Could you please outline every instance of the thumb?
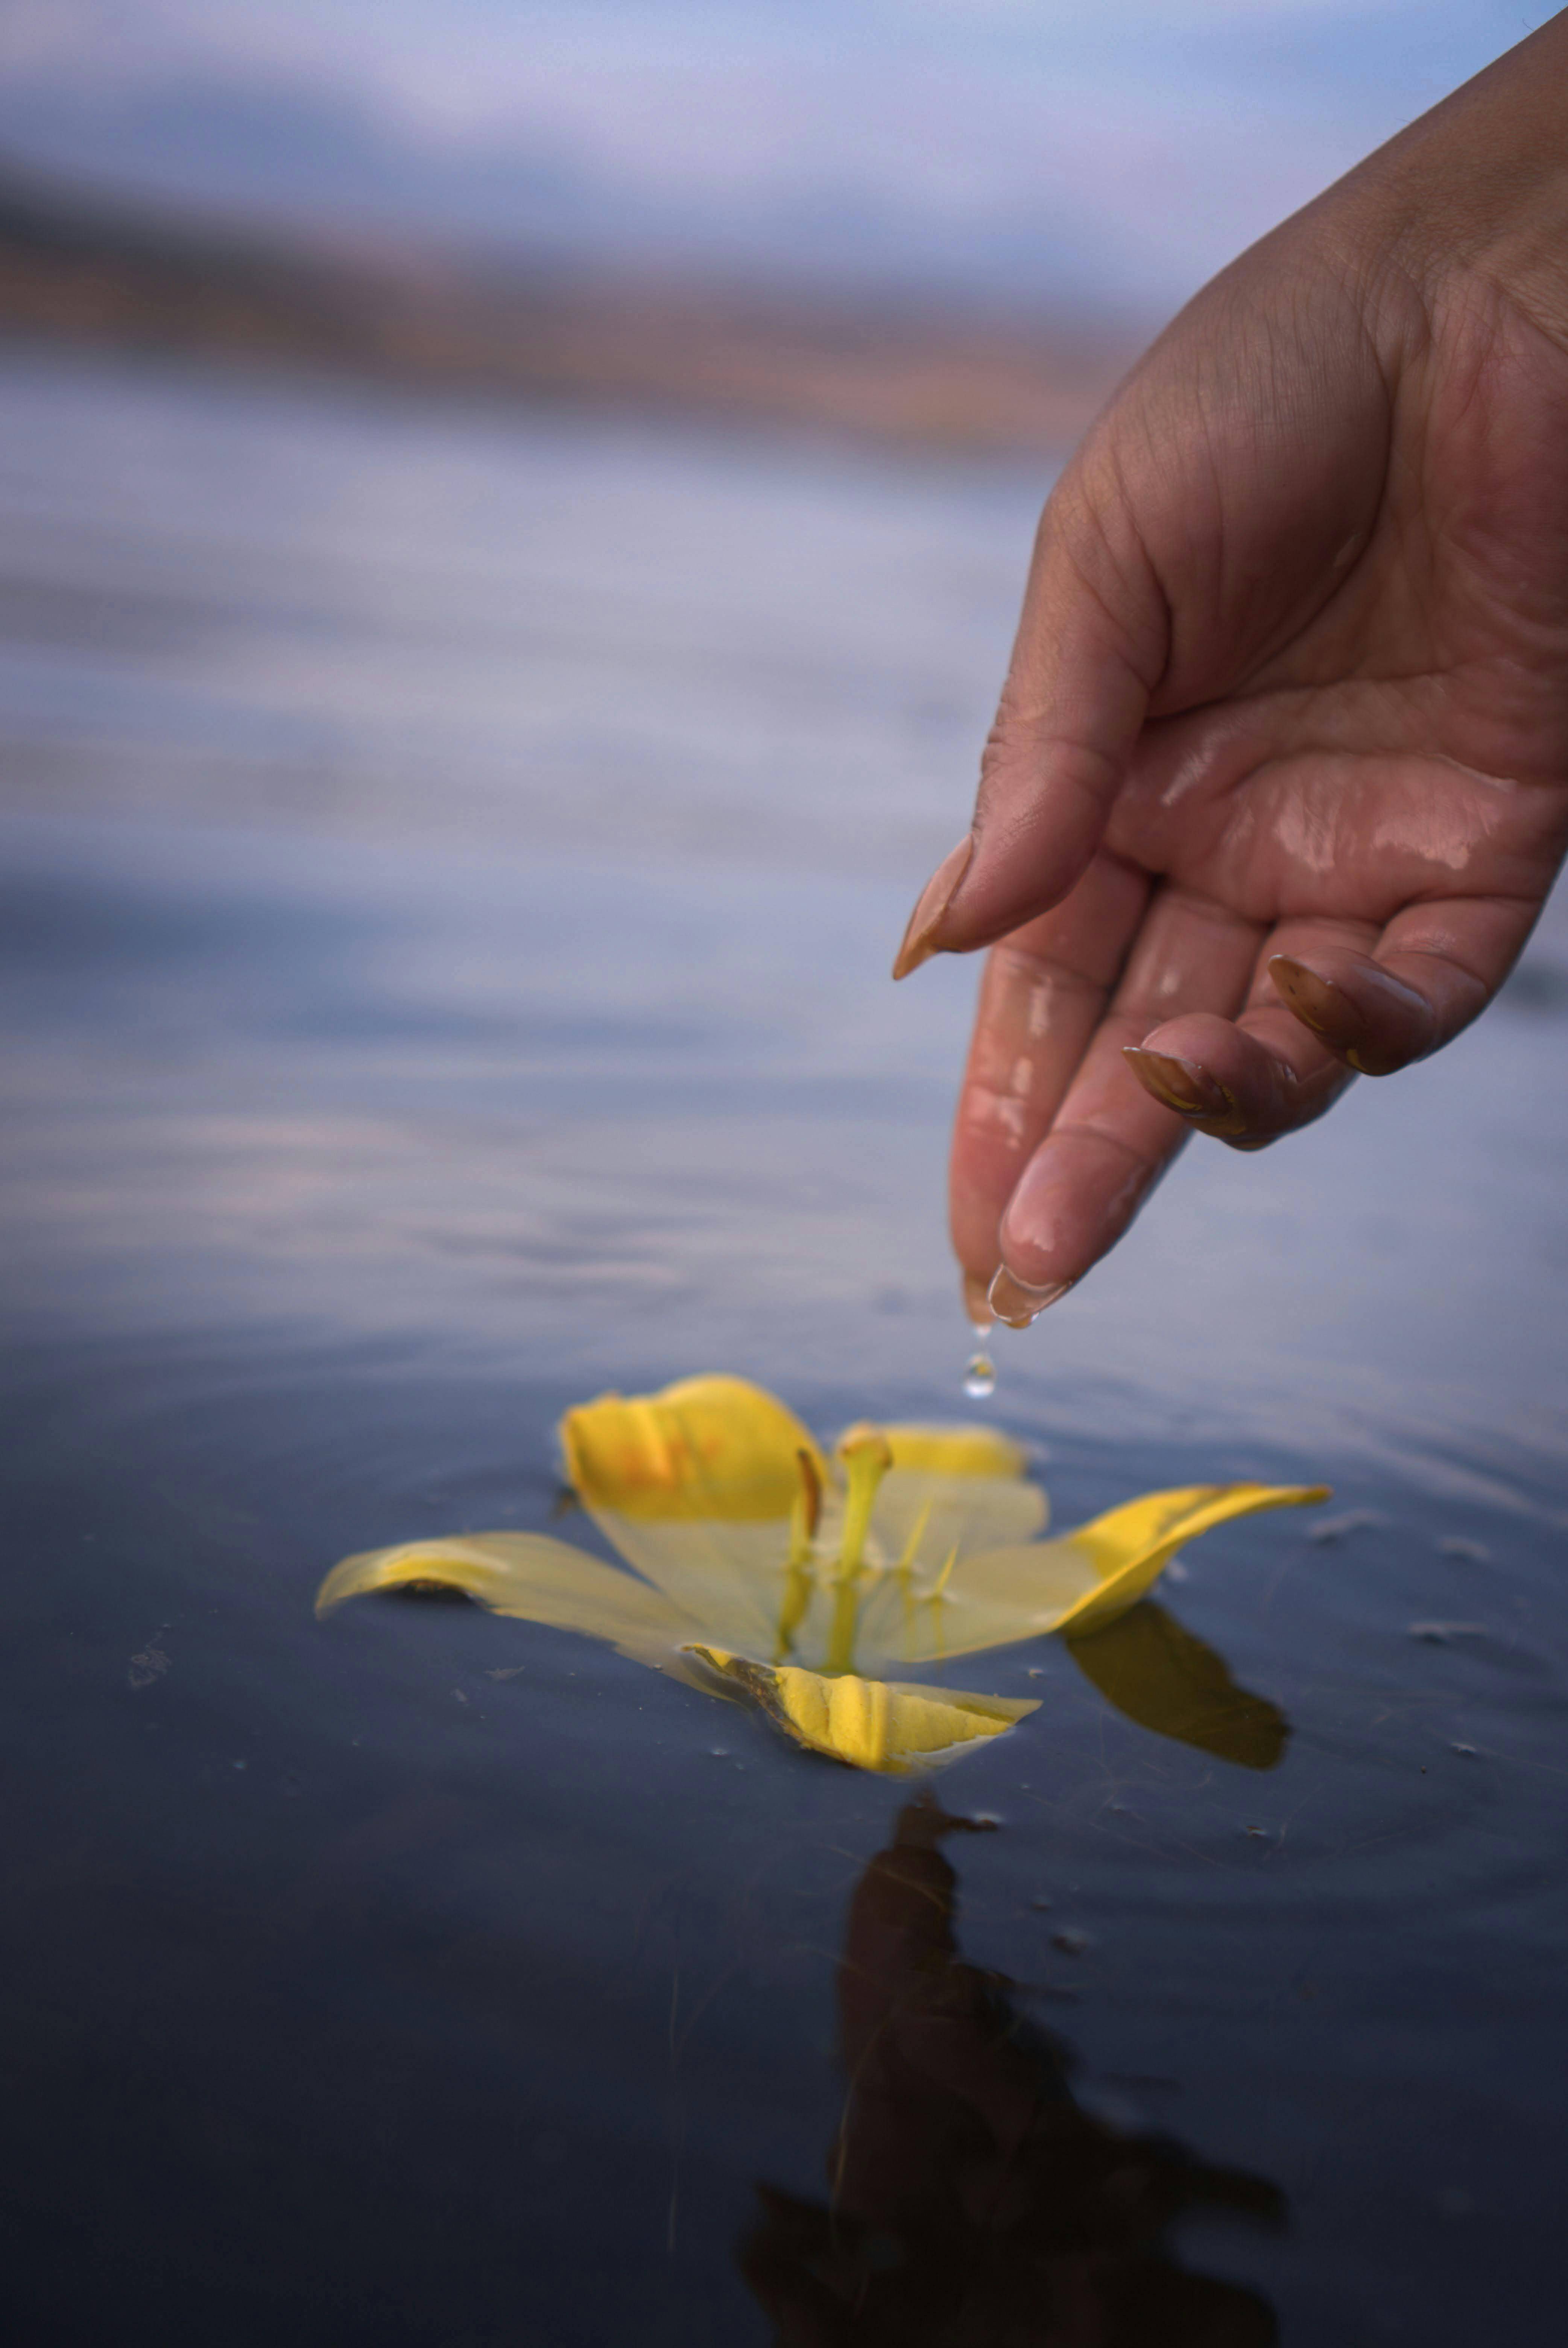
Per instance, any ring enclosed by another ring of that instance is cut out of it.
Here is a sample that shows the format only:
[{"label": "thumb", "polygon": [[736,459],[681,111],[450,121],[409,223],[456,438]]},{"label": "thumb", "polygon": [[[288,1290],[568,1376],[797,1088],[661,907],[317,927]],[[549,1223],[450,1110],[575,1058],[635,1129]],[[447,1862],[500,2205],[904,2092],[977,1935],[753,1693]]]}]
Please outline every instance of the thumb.
[{"label": "thumb", "polygon": [[943,861],[918,900],[893,970],[900,979],[938,952],[965,952],[990,943],[1059,902],[1081,878],[1098,847],[1168,654],[1171,615],[1153,568],[1130,523],[1110,529],[1090,493],[1080,460],[1053,493],[1042,515],[1009,671],[985,752],[972,830]]}]

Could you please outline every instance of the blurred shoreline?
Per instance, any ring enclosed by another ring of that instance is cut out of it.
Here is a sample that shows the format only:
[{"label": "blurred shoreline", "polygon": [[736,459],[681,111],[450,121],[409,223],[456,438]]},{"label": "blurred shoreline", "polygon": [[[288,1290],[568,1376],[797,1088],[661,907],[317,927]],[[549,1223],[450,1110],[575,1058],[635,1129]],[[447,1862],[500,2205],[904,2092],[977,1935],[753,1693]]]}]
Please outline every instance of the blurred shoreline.
[{"label": "blurred shoreline", "polygon": [[0,169],[0,337],[44,338],[84,347],[169,353],[222,364],[327,372],[418,388],[620,412],[665,413],[761,427],[786,427],[954,452],[1063,454],[1081,434],[1135,354],[1102,329],[886,299],[764,290],[670,275],[537,270],[449,252],[307,241],[118,203]]}]

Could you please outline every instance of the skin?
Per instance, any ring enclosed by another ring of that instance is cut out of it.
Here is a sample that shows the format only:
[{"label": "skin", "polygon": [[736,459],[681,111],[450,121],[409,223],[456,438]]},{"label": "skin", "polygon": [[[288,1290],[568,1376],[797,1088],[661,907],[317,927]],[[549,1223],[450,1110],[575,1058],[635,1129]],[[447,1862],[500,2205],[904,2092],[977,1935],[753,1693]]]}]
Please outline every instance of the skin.
[{"label": "skin", "polygon": [[[1193,1128],[1253,1150],[1317,1118],[1359,1073],[1385,1076],[1438,1049],[1485,1008],[1522,949],[1568,846],[1568,27],[1566,12],[1235,263],[1193,302],[1140,362],[1065,471],[1043,511],[1011,666],[984,758],[970,849],[950,856],[917,907],[899,971],[937,952],[991,947],[957,1119],[951,1170],[951,1228],[972,1309],[999,1268],[1035,1292],[1078,1280],[1117,1241]],[[1020,1320],[1030,1309],[1004,1279],[995,1300]]]}]

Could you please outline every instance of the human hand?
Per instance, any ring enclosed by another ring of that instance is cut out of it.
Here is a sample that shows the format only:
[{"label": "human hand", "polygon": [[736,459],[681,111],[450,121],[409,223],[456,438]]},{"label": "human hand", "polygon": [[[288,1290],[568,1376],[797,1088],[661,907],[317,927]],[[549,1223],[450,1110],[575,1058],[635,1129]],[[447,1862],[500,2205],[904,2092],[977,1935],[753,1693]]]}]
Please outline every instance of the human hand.
[{"label": "human hand", "polygon": [[1194,301],[1136,368],[1063,475],[1044,510],[1010,670],[985,756],[973,832],[941,865],[916,908],[895,975],[938,952],[991,947],[955,1128],[951,1224],[972,1313],[1025,1324],[1115,1243],[1191,1129],[1255,1150],[1320,1116],[1358,1073],[1382,1076],[1439,1048],[1486,1006],[1522,948],[1568,845],[1568,180],[1560,162],[1568,65],[1568,17],[1559,18],[1239,261]]}]

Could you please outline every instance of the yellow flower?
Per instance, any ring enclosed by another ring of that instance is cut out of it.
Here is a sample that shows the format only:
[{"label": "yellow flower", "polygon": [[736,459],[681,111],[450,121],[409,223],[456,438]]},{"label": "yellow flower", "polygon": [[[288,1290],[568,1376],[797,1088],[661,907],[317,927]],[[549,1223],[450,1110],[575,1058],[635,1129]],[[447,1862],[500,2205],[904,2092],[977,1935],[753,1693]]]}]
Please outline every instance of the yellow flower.
[{"label": "yellow flower", "polygon": [[795,1416],[774,1396],[741,1379],[707,1375],[641,1398],[609,1394],[567,1413],[560,1432],[566,1471],[580,1502],[630,1568],[626,1573],[545,1534],[487,1533],[423,1540],[349,1557],[329,1573],[316,1599],[319,1615],[354,1594],[415,1583],[456,1587],[498,1612],[600,1637],[627,1655],[712,1692],[753,1701],[801,1744],[857,1766],[897,1774],[933,1767],[1009,1728],[1037,1704],[921,1684],[904,1676],[911,1670],[1056,1632],[1075,1637],[1102,1630],[1146,1594],[1180,1546],[1229,1518],[1327,1498],[1322,1488],[1195,1487],[1145,1495],[1055,1539],[1041,1539],[1049,1509],[1019,1447],[991,1430],[900,1425],[851,1427],[828,1458]]}]

